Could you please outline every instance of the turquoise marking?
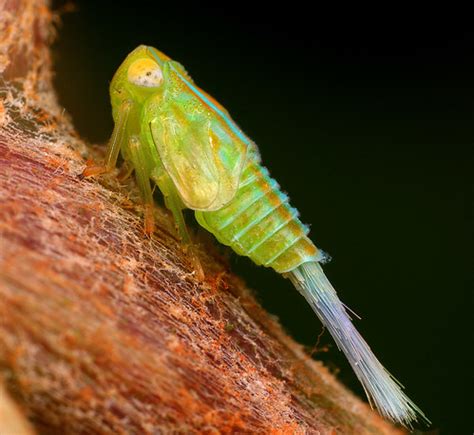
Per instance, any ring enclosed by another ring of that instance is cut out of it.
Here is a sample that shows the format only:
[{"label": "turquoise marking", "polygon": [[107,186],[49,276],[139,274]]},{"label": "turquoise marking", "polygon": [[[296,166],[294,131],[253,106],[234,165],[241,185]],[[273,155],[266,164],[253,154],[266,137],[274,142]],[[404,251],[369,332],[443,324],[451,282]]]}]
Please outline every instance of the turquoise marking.
[{"label": "turquoise marking", "polygon": [[159,56],[156,53],[154,48],[152,47],[147,47],[147,49],[152,55],[160,66],[162,67],[163,65],[163,60],[161,60]]},{"label": "turquoise marking", "polygon": [[224,113],[213,103],[200,91],[192,84],[171,64],[170,65],[173,70],[180,78],[186,85],[189,89],[197,95],[219,115],[232,131],[236,135],[245,143],[249,145],[251,142],[228,116]]}]

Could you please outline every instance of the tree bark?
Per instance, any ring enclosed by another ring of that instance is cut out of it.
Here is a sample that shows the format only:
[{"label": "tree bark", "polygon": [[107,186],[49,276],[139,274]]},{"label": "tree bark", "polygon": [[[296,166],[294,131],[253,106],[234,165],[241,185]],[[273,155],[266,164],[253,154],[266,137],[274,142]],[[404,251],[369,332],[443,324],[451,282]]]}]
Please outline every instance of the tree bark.
[{"label": "tree bark", "polygon": [[[390,434],[400,433],[336,381],[323,366],[306,355],[303,348],[286,335],[278,323],[260,307],[242,281],[232,275],[210,239],[200,243],[199,253],[208,279],[199,283],[178,241],[169,214],[157,206],[155,213],[157,228],[152,237],[144,236],[142,215],[133,181],[120,185],[115,177],[92,181],[79,179],[87,157],[94,154],[80,139],[58,105],[51,84],[51,65],[48,48],[54,16],[43,1],[13,0],[0,3],[0,255],[0,375],[9,393],[21,406],[38,433],[325,433]],[[7,427],[6,414],[1,411],[0,433],[13,433]]]}]

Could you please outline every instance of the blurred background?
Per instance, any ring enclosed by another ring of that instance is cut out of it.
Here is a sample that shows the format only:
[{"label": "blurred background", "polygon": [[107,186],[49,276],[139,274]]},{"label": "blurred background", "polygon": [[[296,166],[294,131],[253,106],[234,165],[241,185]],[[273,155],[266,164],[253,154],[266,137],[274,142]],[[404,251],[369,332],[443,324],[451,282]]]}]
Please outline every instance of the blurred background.
[{"label": "blurred background", "polygon": [[[115,70],[129,52],[139,44],[153,45],[184,65],[197,83],[225,106],[242,129],[259,145],[265,165],[288,193],[305,223],[311,223],[311,238],[334,258],[324,269],[344,302],[363,318],[356,325],[385,366],[406,386],[406,391],[433,422],[434,434],[472,434],[472,347],[472,209],[474,113],[474,36],[440,10],[438,18],[413,16],[413,11],[345,10],[308,9],[298,3],[261,10],[239,2],[231,8],[186,7],[183,3],[133,2],[127,5],[109,1],[93,2],[53,2],[56,11],[75,10],[63,14],[54,46],[55,82],[62,105],[71,116],[80,135],[91,143],[106,143],[112,128],[107,86]],[[255,291],[262,305],[277,317],[293,337],[313,351],[322,327],[310,308],[288,282],[270,270],[256,267],[249,260],[232,255],[232,266]],[[315,358],[323,360],[350,389],[365,397],[355,376],[326,331],[319,342]]]}]

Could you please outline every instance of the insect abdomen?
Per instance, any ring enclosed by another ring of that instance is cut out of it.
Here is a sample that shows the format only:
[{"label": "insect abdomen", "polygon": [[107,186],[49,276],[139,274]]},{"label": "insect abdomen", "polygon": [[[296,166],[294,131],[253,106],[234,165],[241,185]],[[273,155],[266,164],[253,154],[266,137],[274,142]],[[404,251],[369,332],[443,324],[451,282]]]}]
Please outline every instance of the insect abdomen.
[{"label": "insect abdomen", "polygon": [[209,212],[197,211],[196,216],[199,223],[209,231],[213,233],[220,242],[229,246],[240,255],[249,256],[256,264],[274,268],[280,274],[288,271],[307,261],[317,261],[320,257],[318,249],[307,236],[310,229],[299,220],[297,210],[288,204],[289,197],[280,191],[278,183],[270,177],[267,169],[261,166],[256,159],[250,158],[243,170],[238,190],[233,200],[221,209]]}]

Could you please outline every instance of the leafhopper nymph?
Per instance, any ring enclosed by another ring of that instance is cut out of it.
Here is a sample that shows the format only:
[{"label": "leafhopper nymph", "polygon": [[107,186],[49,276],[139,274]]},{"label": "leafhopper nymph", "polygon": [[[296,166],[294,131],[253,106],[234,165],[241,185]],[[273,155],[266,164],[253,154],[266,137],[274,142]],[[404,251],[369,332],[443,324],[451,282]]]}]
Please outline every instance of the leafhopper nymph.
[{"label": "leafhopper nymph", "polygon": [[145,231],[153,232],[152,205],[152,183],[158,186],[164,196],[166,206],[171,210],[184,243],[190,243],[182,212],[185,207],[194,210],[197,221],[222,243],[231,247],[237,254],[250,257],[257,264],[272,268],[289,279],[306,299],[345,355],[365,390],[370,402],[384,416],[398,423],[409,425],[418,418],[428,421],[422,412],[404,393],[400,385],[379,362],[355,327],[320,265],[325,256],[307,236],[309,229],[299,220],[297,210],[290,206],[288,196],[281,192],[279,186],[262,165],[257,146],[240,130],[223,107],[195,84],[182,65],[152,47],[139,46],[126,58],[117,71],[110,85],[110,95],[115,125],[109,144],[105,162],[100,166],[90,166],[84,170],[84,176],[92,176],[111,171],[115,166],[120,152],[127,167],[134,172],[145,208]]}]

